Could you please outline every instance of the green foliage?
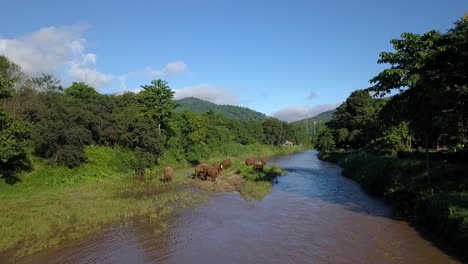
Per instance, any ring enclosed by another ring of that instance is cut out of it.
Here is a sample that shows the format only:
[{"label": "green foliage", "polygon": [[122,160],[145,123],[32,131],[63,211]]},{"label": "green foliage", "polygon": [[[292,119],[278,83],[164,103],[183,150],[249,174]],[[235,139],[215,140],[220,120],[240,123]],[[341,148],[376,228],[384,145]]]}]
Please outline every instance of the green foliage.
[{"label": "green foliage", "polygon": [[456,22],[454,27],[445,34],[435,31],[431,31],[421,35],[409,33],[403,33],[401,39],[395,39],[391,41],[394,47],[395,52],[381,52],[379,63],[388,63],[391,67],[386,69],[371,80],[375,85],[368,89],[379,95],[385,95],[395,90],[399,93],[392,97],[386,114],[392,113],[397,122],[408,121],[412,132],[423,141],[426,149],[436,141],[442,141],[446,144],[455,145],[466,141],[467,135],[468,118],[466,118],[468,94],[468,80],[464,77],[467,69],[468,39],[466,32],[468,32],[468,22],[463,19]]},{"label": "green foliage", "polygon": [[86,159],[84,152],[84,147],[91,142],[92,138],[90,131],[84,126],[85,119],[83,119],[84,114],[81,108],[76,107],[73,101],[68,100],[63,97],[52,96],[44,99],[44,105],[38,114],[38,121],[33,127],[33,140],[35,144],[36,154],[41,157],[50,159],[54,163],[67,166],[71,168],[76,167],[84,163]]},{"label": "green foliage", "polygon": [[395,156],[398,152],[409,151],[411,148],[412,137],[410,133],[409,127],[407,122],[403,122],[396,126],[392,126],[388,131],[383,132],[383,136],[375,140],[373,143],[369,144],[368,149],[372,150],[376,153],[380,155],[391,155]]},{"label": "green foliage", "polygon": [[338,132],[335,133],[335,140],[339,146],[345,148],[345,147],[358,148],[365,146],[374,136],[376,132],[375,123],[376,116],[381,107],[384,102],[373,98],[365,90],[357,90],[350,95],[343,104],[341,104],[333,114],[331,121],[327,125]]},{"label": "green foliage", "polygon": [[19,179],[15,176],[19,171],[30,169],[30,164],[25,151],[25,141],[29,136],[29,131],[22,123],[14,119],[14,117],[4,112],[0,112],[0,178],[2,178],[9,183],[14,183]]},{"label": "green foliage", "polygon": [[98,94],[96,90],[82,82],[76,83],[78,82],[73,82],[73,84],[65,90],[65,94],[72,97],[82,100],[87,101],[91,100],[97,96]]},{"label": "green foliage", "polygon": [[[0,109],[0,178],[4,178],[6,182],[13,184],[19,179],[15,176],[19,171],[31,168],[25,150],[25,142],[29,137],[29,131],[25,125],[13,116]],[[0,99],[4,99],[12,97],[14,84],[19,80],[17,74],[20,70],[19,66],[10,61],[5,56],[0,56]]]},{"label": "green foliage", "polygon": [[174,91],[171,90],[166,81],[158,79],[159,80],[153,80],[150,85],[146,85],[140,86],[144,89],[139,94],[140,100],[142,107],[142,112],[144,116],[152,119],[158,123],[163,129],[167,127],[168,122],[172,115],[177,104],[173,100]]},{"label": "green foliage", "polygon": [[315,145],[316,149],[322,152],[326,152],[330,151],[334,149],[336,144],[333,138],[333,136],[330,130],[326,127],[325,127],[321,129],[321,130],[318,134],[318,138],[316,143]]},{"label": "green foliage", "polygon": [[263,132],[265,135],[265,142],[268,144],[273,146],[278,145],[284,144],[286,140],[292,140],[290,131],[288,131],[289,127],[288,127],[287,123],[283,122],[276,118],[268,117],[263,123]]}]

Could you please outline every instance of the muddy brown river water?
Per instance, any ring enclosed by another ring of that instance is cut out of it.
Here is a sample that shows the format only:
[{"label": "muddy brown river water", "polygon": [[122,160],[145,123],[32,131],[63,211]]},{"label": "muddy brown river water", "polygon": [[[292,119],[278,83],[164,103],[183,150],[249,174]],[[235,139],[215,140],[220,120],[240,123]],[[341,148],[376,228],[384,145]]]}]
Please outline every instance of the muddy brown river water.
[{"label": "muddy brown river water", "polygon": [[68,243],[59,248],[40,253],[20,260],[20,263],[234,263],[418,263],[424,264],[457,262],[423,238],[405,222],[391,219],[389,209],[383,202],[369,196],[354,182],[342,176],[338,166],[318,160],[316,151],[306,151],[300,153],[278,157],[270,161],[286,169],[290,173],[279,178],[271,193],[261,201],[247,202],[237,193],[220,193],[213,195],[207,203],[176,211],[169,219],[169,226],[163,231],[158,231],[148,223],[138,222],[112,226],[100,233],[82,240]]}]

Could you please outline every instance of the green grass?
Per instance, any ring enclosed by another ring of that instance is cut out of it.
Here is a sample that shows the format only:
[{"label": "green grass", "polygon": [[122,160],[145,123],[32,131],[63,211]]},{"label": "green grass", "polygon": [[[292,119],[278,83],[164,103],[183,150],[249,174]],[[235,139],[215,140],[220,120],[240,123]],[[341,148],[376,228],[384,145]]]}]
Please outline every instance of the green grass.
[{"label": "green grass", "polygon": [[255,182],[250,181],[246,181],[240,191],[240,193],[247,201],[256,200],[260,200],[262,199],[269,194],[272,188],[272,183],[267,181]]},{"label": "green grass", "polygon": [[[121,182],[107,183],[99,184],[86,184],[79,186],[66,188],[53,192],[45,192],[23,199],[3,199],[1,203],[2,212],[9,212],[0,216],[0,251],[15,250],[15,257],[28,255],[38,251],[56,246],[63,240],[76,239],[97,231],[103,227],[117,220],[125,220],[135,216],[146,216],[149,220],[156,222],[169,213],[176,202],[195,199],[188,192],[174,191],[173,187],[168,190],[158,187],[159,182],[146,182],[147,186],[141,186],[134,182]],[[129,193],[141,193],[141,187],[146,189],[145,195],[122,195]]]},{"label": "green grass", "polygon": [[275,165],[271,166],[265,166],[263,171],[255,171],[252,166],[244,165],[240,167],[239,172],[243,177],[246,180],[240,192],[243,197],[247,200],[255,200],[263,199],[271,191],[272,187],[272,180],[277,177],[285,173],[281,168]]}]

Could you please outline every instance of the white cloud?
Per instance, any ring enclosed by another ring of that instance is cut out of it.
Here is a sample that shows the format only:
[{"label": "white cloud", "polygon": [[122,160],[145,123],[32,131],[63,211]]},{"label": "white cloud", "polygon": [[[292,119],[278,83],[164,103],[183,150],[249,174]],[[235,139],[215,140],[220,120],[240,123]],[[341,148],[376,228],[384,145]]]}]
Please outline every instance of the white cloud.
[{"label": "white cloud", "polygon": [[230,91],[223,88],[216,87],[208,85],[198,85],[194,86],[178,89],[174,89],[175,93],[174,98],[176,99],[180,99],[188,97],[194,97],[214,103],[219,104],[224,104],[237,105],[239,102],[239,98]]},{"label": "white cloud", "polygon": [[297,106],[293,106],[287,107],[273,113],[272,112],[272,116],[284,121],[291,122],[303,119],[307,117],[312,117],[322,112],[334,109],[339,105],[337,104],[322,104],[324,105],[313,106],[315,107]]},{"label": "white cloud", "polygon": [[22,70],[29,75],[38,75],[42,73],[48,73],[57,74],[64,73],[68,75],[60,76],[69,81],[82,81],[97,87],[104,84],[108,83],[113,79],[112,75],[101,72],[96,69],[96,54],[86,52],[86,40],[82,36],[84,32],[83,27],[56,27],[52,26],[43,28],[37,31],[21,37],[9,39],[0,39],[0,54],[4,55],[21,66]]},{"label": "white cloud", "polygon": [[182,74],[183,73],[187,70],[187,66],[185,62],[181,61],[175,61],[167,64],[165,66],[162,70],[154,70],[150,67],[147,68],[147,72],[150,77],[153,78],[161,78],[166,76]]},{"label": "white cloud", "polygon": [[74,80],[82,81],[90,85],[95,87],[99,87],[108,83],[113,80],[113,76],[96,70],[96,55],[91,53],[87,53],[89,54],[84,54],[81,61],[74,61],[70,62],[70,68],[68,72],[69,76]]}]

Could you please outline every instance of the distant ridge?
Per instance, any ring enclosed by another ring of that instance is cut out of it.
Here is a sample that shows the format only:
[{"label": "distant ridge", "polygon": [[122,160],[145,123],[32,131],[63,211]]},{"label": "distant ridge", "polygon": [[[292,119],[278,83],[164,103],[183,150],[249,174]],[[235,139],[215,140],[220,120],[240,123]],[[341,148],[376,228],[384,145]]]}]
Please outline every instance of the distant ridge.
[{"label": "distant ridge", "polygon": [[[332,109],[334,110],[329,110],[318,114],[308,119],[310,121],[326,122],[331,120],[333,113],[336,112],[336,109]],[[302,119],[302,120],[291,122],[294,123],[298,123],[303,122],[307,119]]]},{"label": "distant ridge", "polygon": [[198,113],[205,113],[211,110],[215,113],[222,115],[228,118],[236,119],[241,120],[250,120],[263,121],[268,117],[264,114],[245,107],[230,105],[220,105],[213,103],[200,99],[192,97],[188,97],[177,100],[175,100],[180,106],[176,108],[176,112],[177,111],[189,110]]}]

